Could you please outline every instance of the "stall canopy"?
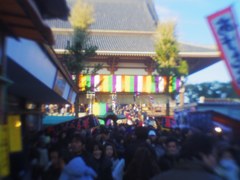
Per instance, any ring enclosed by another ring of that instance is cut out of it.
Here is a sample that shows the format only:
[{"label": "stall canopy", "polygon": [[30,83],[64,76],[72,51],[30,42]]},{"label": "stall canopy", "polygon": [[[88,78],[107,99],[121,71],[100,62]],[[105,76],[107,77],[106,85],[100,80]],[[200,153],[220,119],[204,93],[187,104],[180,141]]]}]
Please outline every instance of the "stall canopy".
[{"label": "stall canopy", "polygon": [[14,0],[9,0],[5,1],[1,1],[0,12],[0,23],[2,27],[0,28],[4,29],[7,35],[13,36],[16,38],[18,37],[22,37],[51,45],[53,45],[54,42],[53,37],[51,30],[48,26],[44,24],[39,13],[38,12],[37,8],[35,8],[35,4],[31,1],[25,0],[20,1]]},{"label": "stall canopy", "polygon": [[5,31],[7,35],[13,36],[14,38],[21,37],[34,40],[41,43],[45,43],[50,45],[54,45],[54,40],[51,29],[42,21],[42,17],[47,18],[54,18],[67,19],[69,12],[69,10],[66,4],[65,0],[54,1],[44,0],[35,0],[35,2],[31,0],[5,0],[7,1],[2,0],[0,8],[0,23],[1,29]]},{"label": "stall canopy", "polygon": [[56,118],[56,116],[52,117],[49,116],[44,119],[44,126],[49,128],[46,128],[50,130],[55,130],[65,128],[74,128],[79,129],[83,128],[85,129],[89,129],[100,126],[100,124],[97,118],[93,115],[89,115],[79,118],[68,117],[62,118]]},{"label": "stall canopy", "polygon": [[214,121],[226,126],[236,130],[237,132],[240,128],[240,121],[238,120],[223,114],[215,111],[209,111],[211,114],[212,112],[213,118]]},{"label": "stall canopy", "polygon": [[[74,94],[77,90],[65,68],[61,65],[51,47],[54,43],[54,40],[51,29],[44,23],[43,18],[55,18],[66,19],[69,13],[68,8],[62,0],[56,3],[55,7],[51,7],[53,2],[41,0],[9,0],[5,1],[1,1],[0,12],[0,25],[1,31],[6,38],[6,53],[8,62],[7,65],[7,77],[13,82],[8,88],[9,94],[28,99],[30,101],[41,103],[66,103],[74,101]],[[64,81],[65,86],[61,89],[61,92],[57,91],[56,87],[60,84],[60,80]],[[55,76],[56,80],[49,85],[47,78],[43,78],[47,75],[48,79],[51,74],[53,82]],[[48,7],[45,11],[39,7]],[[58,13],[52,13],[54,11],[63,11]],[[61,79],[58,78],[60,73]],[[61,3],[64,7],[60,7]],[[34,70],[33,66],[37,67]]]}]

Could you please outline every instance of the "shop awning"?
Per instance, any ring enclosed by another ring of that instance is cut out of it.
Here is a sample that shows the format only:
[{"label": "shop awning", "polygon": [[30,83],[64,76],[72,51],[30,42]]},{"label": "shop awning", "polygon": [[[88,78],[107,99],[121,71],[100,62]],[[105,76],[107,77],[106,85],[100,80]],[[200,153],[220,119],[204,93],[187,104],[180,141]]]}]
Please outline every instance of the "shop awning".
[{"label": "shop awning", "polygon": [[219,123],[221,123],[221,124],[234,129],[239,131],[240,127],[240,121],[236,119],[232,118],[231,117],[215,111],[210,111],[213,115],[213,120]]}]

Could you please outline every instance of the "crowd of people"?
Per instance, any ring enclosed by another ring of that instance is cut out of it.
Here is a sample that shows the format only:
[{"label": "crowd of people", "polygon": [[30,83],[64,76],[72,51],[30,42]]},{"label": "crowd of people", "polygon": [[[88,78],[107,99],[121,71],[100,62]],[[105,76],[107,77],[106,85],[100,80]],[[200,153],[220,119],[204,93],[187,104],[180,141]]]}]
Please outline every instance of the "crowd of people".
[{"label": "crowd of people", "polygon": [[239,144],[233,137],[228,134],[203,133],[195,129],[172,129],[168,131],[163,131],[150,126],[144,127],[133,125],[122,124],[115,126],[102,126],[88,129],[69,127],[63,127],[56,129],[48,128],[32,136],[29,142],[29,150],[30,154],[29,161],[31,168],[29,178],[36,180],[86,180],[90,179],[103,180],[149,180],[166,179],[170,180],[181,179],[207,180],[216,179],[238,180],[240,176],[239,166],[240,162],[239,151]]}]

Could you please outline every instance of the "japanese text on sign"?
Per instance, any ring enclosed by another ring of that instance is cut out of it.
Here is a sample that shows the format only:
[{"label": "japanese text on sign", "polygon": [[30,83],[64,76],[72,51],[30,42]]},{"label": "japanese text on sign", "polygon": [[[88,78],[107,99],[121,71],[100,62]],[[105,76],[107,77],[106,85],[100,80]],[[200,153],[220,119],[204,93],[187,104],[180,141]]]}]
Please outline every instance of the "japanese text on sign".
[{"label": "japanese text on sign", "polygon": [[236,23],[231,7],[229,7],[212,15],[208,17],[208,20],[216,40],[218,45],[219,50],[220,50],[233,80],[236,89],[237,89],[238,93],[240,93],[240,42],[239,35],[237,29]]}]

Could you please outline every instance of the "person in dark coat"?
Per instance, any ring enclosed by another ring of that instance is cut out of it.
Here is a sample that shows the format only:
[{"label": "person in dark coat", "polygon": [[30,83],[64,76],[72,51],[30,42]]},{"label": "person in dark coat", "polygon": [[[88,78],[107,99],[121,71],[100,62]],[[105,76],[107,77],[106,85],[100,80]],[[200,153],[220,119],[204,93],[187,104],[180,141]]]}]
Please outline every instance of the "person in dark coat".
[{"label": "person in dark coat", "polygon": [[179,154],[180,148],[178,143],[176,139],[174,138],[168,138],[164,144],[166,153],[159,159],[159,163],[158,163],[161,170],[162,171],[167,171],[173,168],[177,163],[179,159]]},{"label": "person in dark coat", "polygon": [[48,166],[46,168],[43,174],[43,180],[58,180],[60,176],[62,170],[64,166],[64,161],[62,156],[61,155],[60,151],[56,148],[51,148],[49,151],[50,162]]},{"label": "person in dark coat", "polygon": [[126,169],[126,171],[123,178],[125,180],[147,180],[151,178],[160,172],[156,159],[156,157],[155,153],[151,147],[146,145],[144,145],[139,147],[138,147],[129,165]]},{"label": "person in dark coat", "polygon": [[90,155],[86,149],[86,141],[85,136],[84,138],[81,134],[75,133],[77,134],[73,134],[71,139],[70,146],[70,151],[71,155],[70,159],[73,159],[75,157],[81,157],[88,166],[89,162]]},{"label": "person in dark coat", "polygon": [[134,131],[134,134],[133,134],[135,137],[131,139],[131,141],[129,143],[125,142],[127,143],[126,146],[124,157],[126,161],[126,165],[125,168],[127,168],[127,167],[131,161],[136,151],[139,146],[143,146],[147,144],[146,140],[148,136],[148,129],[145,127],[136,127]]},{"label": "person in dark coat", "polygon": [[103,146],[100,142],[94,141],[91,148],[92,156],[90,157],[89,164],[95,171],[97,174],[97,180],[112,180],[112,163],[110,159],[104,156],[104,150]]},{"label": "person in dark coat", "polygon": [[181,154],[181,158],[179,162],[176,167],[175,167],[171,170],[164,172],[161,173],[151,179],[152,180],[177,180],[181,179],[186,180],[220,180],[221,178],[214,173],[214,169],[216,165],[216,152],[214,140],[210,137],[207,136],[203,134],[196,134],[191,136],[190,136],[183,145],[182,147]]}]

